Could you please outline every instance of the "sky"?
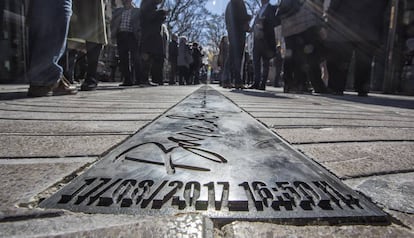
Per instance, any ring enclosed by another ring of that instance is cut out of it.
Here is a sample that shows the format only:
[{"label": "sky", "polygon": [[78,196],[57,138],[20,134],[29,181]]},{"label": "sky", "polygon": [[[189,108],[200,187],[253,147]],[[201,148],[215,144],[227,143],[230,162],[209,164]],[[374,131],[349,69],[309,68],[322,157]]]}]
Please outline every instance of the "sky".
[{"label": "sky", "polygon": [[[211,11],[211,12],[216,14],[220,14],[224,13],[226,6],[229,1],[230,0],[209,0],[206,5],[206,8]],[[277,3],[277,0],[270,0],[270,3],[275,4],[276,1]],[[138,5],[139,7],[140,0],[134,0]]]}]

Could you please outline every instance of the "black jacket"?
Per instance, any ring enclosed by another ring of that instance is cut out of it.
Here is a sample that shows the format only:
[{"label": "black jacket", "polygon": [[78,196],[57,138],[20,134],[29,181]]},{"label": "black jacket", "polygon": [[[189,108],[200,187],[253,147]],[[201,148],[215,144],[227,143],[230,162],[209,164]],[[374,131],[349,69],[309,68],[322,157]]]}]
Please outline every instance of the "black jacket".
[{"label": "black jacket", "polygon": [[143,53],[147,53],[159,55],[164,55],[163,38],[162,40],[161,29],[162,24],[165,20],[166,13],[162,10],[157,10],[157,3],[153,0],[143,0],[140,7],[141,11],[141,29],[142,33],[141,40],[141,50]]},{"label": "black jacket", "polygon": [[386,13],[389,0],[332,0],[328,12],[328,41],[345,41],[378,43],[382,41],[382,36],[385,29],[385,24],[384,17]]}]

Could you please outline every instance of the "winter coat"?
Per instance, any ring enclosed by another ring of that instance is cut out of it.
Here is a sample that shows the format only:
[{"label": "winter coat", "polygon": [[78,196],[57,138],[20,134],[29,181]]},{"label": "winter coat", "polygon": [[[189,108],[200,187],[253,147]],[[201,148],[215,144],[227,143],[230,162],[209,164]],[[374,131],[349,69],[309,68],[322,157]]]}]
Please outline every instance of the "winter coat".
[{"label": "winter coat", "polygon": [[[312,27],[317,26],[322,26],[323,24],[322,17],[323,13],[322,8],[322,0],[305,0],[303,4],[297,12],[285,18],[281,16],[282,33],[284,37],[287,37],[301,33]],[[300,0],[295,0],[298,1]],[[364,0],[359,0],[362,1]]]},{"label": "winter coat", "polygon": [[390,0],[331,0],[330,6],[327,12],[328,14],[328,41],[340,41],[363,42],[380,42],[385,29],[384,15]]},{"label": "winter coat", "polygon": [[103,44],[107,44],[107,36],[106,31],[105,16],[104,12],[105,6],[103,0],[73,0],[73,12],[70,23],[70,27],[69,31],[68,38],[75,38],[85,40],[91,42]]},{"label": "winter coat", "polygon": [[165,20],[165,16],[166,14],[164,10],[157,10],[157,4],[155,0],[142,0],[141,5],[141,26],[142,32],[141,45],[141,49],[143,53],[147,53],[157,55],[165,55],[165,51],[163,38],[162,33],[162,24]]},{"label": "winter coat", "polygon": [[178,52],[177,65],[179,66],[183,66],[189,68],[191,63],[193,63],[193,59],[191,51],[187,44],[180,44],[178,48]]}]

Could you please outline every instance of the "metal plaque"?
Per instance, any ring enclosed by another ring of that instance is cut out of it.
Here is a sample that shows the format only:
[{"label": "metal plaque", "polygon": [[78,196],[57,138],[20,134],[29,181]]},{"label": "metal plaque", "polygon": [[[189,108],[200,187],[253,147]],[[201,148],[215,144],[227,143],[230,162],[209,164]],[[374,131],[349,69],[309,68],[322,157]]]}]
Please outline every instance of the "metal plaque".
[{"label": "metal plaque", "polygon": [[218,92],[207,86],[205,85],[112,151],[90,169],[59,191],[41,203],[41,207],[66,209],[74,211],[93,213],[120,213],[150,215],[169,215],[191,212],[200,213],[212,218],[232,219],[296,221],[365,222],[386,221],[386,215],[377,207],[347,187],[339,180],[313,161],[297,151],[260,123]]}]

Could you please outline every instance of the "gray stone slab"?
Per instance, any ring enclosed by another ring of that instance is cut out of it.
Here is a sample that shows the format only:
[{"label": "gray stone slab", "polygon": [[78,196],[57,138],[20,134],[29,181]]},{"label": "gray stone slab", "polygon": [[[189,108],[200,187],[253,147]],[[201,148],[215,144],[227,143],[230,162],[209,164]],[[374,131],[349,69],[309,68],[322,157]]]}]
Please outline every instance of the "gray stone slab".
[{"label": "gray stone slab", "polygon": [[98,156],[108,150],[112,147],[117,145],[128,137],[128,135],[107,135],[85,136],[26,136],[2,135],[0,138],[0,144],[2,145],[2,149],[0,157],[4,158],[13,157],[56,157],[79,156]]},{"label": "gray stone slab", "polygon": [[346,180],[345,183],[350,186],[354,189],[359,191],[363,193],[376,203],[385,208],[402,212],[407,213],[414,214],[414,173],[405,173],[401,174],[397,174],[378,176],[355,179]]},{"label": "gray stone slab", "polygon": [[90,113],[86,111],[82,113],[51,112],[22,112],[12,111],[10,112],[0,111],[0,119],[30,120],[49,120],[57,121],[55,120],[70,121],[146,121],[155,119],[160,113],[153,113],[143,114],[139,112],[133,112],[125,114],[109,113],[102,114],[100,113]]},{"label": "gray stone slab", "polygon": [[2,136],[7,134],[20,135],[73,135],[110,134],[132,134],[151,121],[75,121],[54,121],[54,122],[39,120],[0,120],[0,135],[3,134]]},{"label": "gray stone slab", "polygon": [[414,123],[406,121],[382,121],[372,120],[342,119],[326,119],[322,117],[320,118],[256,118],[264,123],[269,127],[273,128],[286,127],[328,127],[332,126],[349,127],[380,127],[403,128],[414,128]]},{"label": "gray stone slab", "polygon": [[295,150],[269,130],[211,88],[203,87],[162,116],[106,155],[102,160],[51,197],[40,203],[41,207],[66,209],[78,212],[103,213],[122,213],[148,215],[169,215],[192,212],[203,214],[220,220],[251,219],[298,222],[317,222],[326,221],[337,223],[349,221],[360,222],[386,221],[386,215],[372,204],[347,187],[321,167]]},{"label": "gray stone slab", "polygon": [[41,112],[45,113],[49,112],[66,113],[89,113],[112,114],[133,114],[138,112],[141,114],[148,114],[161,113],[165,111],[165,108],[152,108],[150,109],[146,108],[132,107],[134,106],[126,107],[127,106],[120,107],[118,103],[118,105],[108,105],[102,102],[100,106],[93,107],[86,105],[80,105],[75,107],[72,105],[48,106],[40,105],[21,105],[8,103],[6,104],[0,104],[0,111],[5,113],[18,112],[30,113],[35,112]]},{"label": "gray stone slab", "polygon": [[412,171],[414,168],[414,160],[411,158],[414,153],[414,142],[390,142],[360,143],[342,143],[324,144],[300,145],[294,146],[301,150],[307,155],[314,159],[338,176],[344,178],[367,176],[371,175],[402,171]]},{"label": "gray stone slab", "polygon": [[331,119],[346,120],[363,120],[372,121],[391,122],[400,123],[398,122],[405,123],[411,123],[411,125],[414,125],[414,117],[405,117],[400,115],[394,114],[396,115],[390,115],[378,113],[367,115],[355,113],[323,113],[315,112],[311,113],[291,112],[285,112],[281,113],[273,112],[250,112],[251,115],[258,118],[276,118],[274,119],[296,118],[304,120],[315,119],[320,119],[327,120]]},{"label": "gray stone slab", "polygon": [[0,196],[0,209],[5,213],[16,204],[31,202],[38,193],[42,192],[72,173],[87,164],[94,162],[97,158],[64,158],[60,159],[32,159],[28,160],[20,159],[0,159],[0,179],[1,183]]},{"label": "gray stone slab", "polygon": [[263,237],[276,238],[278,237],[283,238],[287,237],[292,238],[327,238],[336,237],[347,238],[364,237],[387,238],[399,237],[404,238],[414,237],[412,230],[393,224],[389,226],[368,226],[364,225],[342,226],[300,226],[278,225],[262,223],[236,222],[223,227],[220,238],[240,238]]},{"label": "gray stone slab", "polygon": [[12,222],[6,222],[0,223],[0,237],[12,237],[16,238],[21,237],[87,237],[95,238],[110,237],[153,238],[176,237],[208,238],[213,236],[213,226],[211,221],[199,215],[191,214],[166,217],[143,217],[123,215],[94,215],[74,214],[59,217]]},{"label": "gray stone slab", "polygon": [[282,129],[284,128],[273,129],[276,133],[282,137],[290,143],[294,143],[298,144],[303,143],[341,142],[372,141],[383,141],[396,140],[400,141],[405,140],[414,140],[414,128],[387,128],[365,127],[358,128],[328,127],[323,128],[296,128]]}]

